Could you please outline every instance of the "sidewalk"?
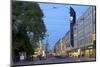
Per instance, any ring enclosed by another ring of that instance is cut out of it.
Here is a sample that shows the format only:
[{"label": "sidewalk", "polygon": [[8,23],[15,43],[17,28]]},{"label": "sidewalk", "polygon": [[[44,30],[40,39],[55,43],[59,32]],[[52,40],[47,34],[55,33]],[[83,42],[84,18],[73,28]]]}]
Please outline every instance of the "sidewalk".
[{"label": "sidewalk", "polygon": [[[84,58],[80,57],[82,58],[76,58],[77,61],[95,61],[97,59],[95,58],[90,58],[82,57]],[[75,59],[75,58],[74,57],[74,59]]]}]

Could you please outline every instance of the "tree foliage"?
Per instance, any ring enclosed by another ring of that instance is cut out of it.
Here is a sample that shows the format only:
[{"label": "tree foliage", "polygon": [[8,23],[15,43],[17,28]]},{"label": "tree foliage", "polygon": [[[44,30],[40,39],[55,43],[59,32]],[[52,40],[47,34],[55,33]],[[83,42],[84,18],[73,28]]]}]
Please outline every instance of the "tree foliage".
[{"label": "tree foliage", "polygon": [[[43,13],[38,4],[34,2],[28,2],[16,1],[12,1],[12,47],[13,51],[15,51],[19,52],[24,51],[28,53],[28,54],[32,54],[37,45],[36,46],[36,42],[40,41],[39,40],[39,39],[43,39],[45,35],[46,30],[43,19],[42,20],[43,14]],[[29,34],[31,33],[34,35]],[[30,35],[32,36],[29,36]]]}]

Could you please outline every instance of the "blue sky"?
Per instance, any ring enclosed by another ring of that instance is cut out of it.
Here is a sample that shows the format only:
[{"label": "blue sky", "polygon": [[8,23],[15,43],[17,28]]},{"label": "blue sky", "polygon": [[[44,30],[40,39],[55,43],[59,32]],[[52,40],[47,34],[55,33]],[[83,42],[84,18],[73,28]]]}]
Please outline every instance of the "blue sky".
[{"label": "blue sky", "polygon": [[80,17],[83,13],[87,10],[88,6],[72,5],[62,4],[57,4],[43,3],[39,3],[40,7],[43,11],[44,15],[43,20],[44,20],[44,24],[46,25],[47,32],[49,35],[48,39],[49,43],[50,49],[52,49],[57,41],[62,37],[66,34],[65,33],[69,30],[70,23],[69,21],[70,19],[69,10],[70,6],[73,7],[73,8],[76,12],[76,18]]}]

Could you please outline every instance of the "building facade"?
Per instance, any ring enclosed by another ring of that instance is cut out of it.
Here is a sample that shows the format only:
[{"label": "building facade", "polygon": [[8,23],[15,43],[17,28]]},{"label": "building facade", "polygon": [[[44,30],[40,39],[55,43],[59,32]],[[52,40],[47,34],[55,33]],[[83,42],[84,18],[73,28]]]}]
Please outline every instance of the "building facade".
[{"label": "building facade", "polygon": [[90,6],[87,10],[82,16],[78,18],[77,22],[74,26],[74,38],[75,42],[74,40],[74,46],[77,47],[81,47],[85,46],[94,45],[93,41],[94,41],[93,37],[94,38],[93,36],[96,32],[95,26],[96,24],[96,17],[95,19],[96,15],[95,6]]},{"label": "building facade", "polygon": [[75,18],[75,12],[73,8],[71,6],[70,11],[70,13],[73,13],[69,15],[71,16],[70,19],[71,17],[70,22],[70,30],[60,39],[59,40],[56,44],[54,48],[55,52],[55,53],[59,53],[63,51],[70,51],[70,53],[75,53],[81,56],[82,55],[91,56],[89,55],[95,56],[96,51],[95,53],[96,45],[95,47],[96,43],[96,7],[94,6],[89,6],[89,7],[84,13],[84,14],[79,17],[75,23],[76,16]]},{"label": "building facade", "polygon": [[55,50],[56,55],[60,55],[64,52],[65,52],[66,49],[65,40],[66,39],[62,38],[60,39],[59,39],[54,48]]},{"label": "building facade", "polygon": [[54,48],[54,53],[58,54],[62,54],[66,55],[66,52],[70,50],[72,47],[71,43],[70,42],[70,31],[68,31],[62,38],[58,40]]},{"label": "building facade", "polygon": [[95,53],[94,49],[97,49],[95,48],[96,42],[96,7],[94,6],[90,6],[81,17],[79,17],[77,21],[74,25],[74,29],[73,27],[74,31],[74,49],[81,49],[79,50],[84,51],[84,53],[89,55]]}]

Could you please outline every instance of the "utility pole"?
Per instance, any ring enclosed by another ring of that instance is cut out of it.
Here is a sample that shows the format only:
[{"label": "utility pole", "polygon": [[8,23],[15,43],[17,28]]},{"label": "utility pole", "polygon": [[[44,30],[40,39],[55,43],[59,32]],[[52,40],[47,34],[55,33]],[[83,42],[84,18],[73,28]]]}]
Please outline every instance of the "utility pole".
[{"label": "utility pole", "polygon": [[46,57],[48,57],[48,46],[49,48],[48,38],[49,36],[47,32],[46,37],[47,37],[46,40]]}]

